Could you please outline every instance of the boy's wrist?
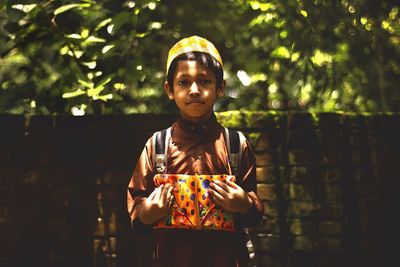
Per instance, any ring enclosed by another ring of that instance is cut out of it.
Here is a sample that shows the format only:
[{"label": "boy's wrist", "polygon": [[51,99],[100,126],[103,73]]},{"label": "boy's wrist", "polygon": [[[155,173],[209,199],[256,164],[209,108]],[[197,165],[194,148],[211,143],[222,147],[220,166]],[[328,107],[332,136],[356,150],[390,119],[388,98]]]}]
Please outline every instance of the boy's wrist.
[{"label": "boy's wrist", "polygon": [[251,209],[253,205],[253,201],[251,197],[246,193],[246,203],[243,207],[241,211],[238,211],[243,214],[247,214]]},{"label": "boy's wrist", "polygon": [[144,216],[142,212],[140,212],[138,218],[139,216],[139,219],[142,223],[146,225],[150,225],[153,224],[153,220],[152,222],[151,218],[146,218],[148,217]]}]

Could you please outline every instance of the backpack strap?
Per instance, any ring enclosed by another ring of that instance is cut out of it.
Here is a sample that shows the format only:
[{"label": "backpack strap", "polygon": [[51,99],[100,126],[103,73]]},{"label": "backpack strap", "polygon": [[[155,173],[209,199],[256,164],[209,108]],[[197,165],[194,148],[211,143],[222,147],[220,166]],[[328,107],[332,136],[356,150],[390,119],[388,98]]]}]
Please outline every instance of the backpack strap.
[{"label": "backpack strap", "polygon": [[152,154],[153,166],[155,166],[155,169],[157,173],[166,173],[167,171],[166,169],[167,155],[171,133],[171,129],[169,126],[169,128],[159,131],[158,131],[153,134],[152,141]]},{"label": "backpack strap", "polygon": [[230,164],[232,174],[236,176],[239,174],[239,164],[241,160],[242,156],[243,149],[244,143],[246,139],[242,132],[229,129],[225,127],[225,138],[227,146],[229,164]]}]

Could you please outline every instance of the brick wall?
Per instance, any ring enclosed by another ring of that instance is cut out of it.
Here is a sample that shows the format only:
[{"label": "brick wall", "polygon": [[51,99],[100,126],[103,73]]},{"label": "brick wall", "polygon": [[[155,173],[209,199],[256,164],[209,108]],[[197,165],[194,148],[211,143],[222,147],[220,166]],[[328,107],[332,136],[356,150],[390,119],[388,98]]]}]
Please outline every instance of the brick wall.
[{"label": "brick wall", "polygon": [[[102,116],[98,117],[38,116],[27,118],[22,116],[0,115],[0,266],[150,266],[152,237],[134,237],[129,230],[129,218],[126,212],[126,187],[138,156],[151,132],[169,126],[177,115],[161,115]],[[397,169],[400,162],[400,115],[352,115],[325,113],[319,114],[301,113],[229,112],[217,114],[223,124],[243,131],[252,142],[257,158],[258,193],[267,208],[261,225],[251,231],[257,255],[257,266],[368,266],[381,266],[384,242],[383,201],[383,184],[391,186],[399,175]]]}]

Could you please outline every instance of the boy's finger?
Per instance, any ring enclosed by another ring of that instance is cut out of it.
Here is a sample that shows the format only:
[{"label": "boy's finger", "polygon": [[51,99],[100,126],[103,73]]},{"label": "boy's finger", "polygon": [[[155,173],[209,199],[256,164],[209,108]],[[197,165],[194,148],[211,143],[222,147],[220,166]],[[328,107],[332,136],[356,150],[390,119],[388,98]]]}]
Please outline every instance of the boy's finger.
[{"label": "boy's finger", "polygon": [[216,205],[223,206],[223,202],[222,204],[221,200],[219,200],[219,199],[215,197],[214,200],[214,202]]},{"label": "boy's finger", "polygon": [[171,185],[168,191],[168,197],[174,196],[173,195],[173,194],[175,191],[174,187],[172,186]]},{"label": "boy's finger", "polygon": [[155,194],[154,199],[155,201],[159,201],[160,198],[164,187],[163,183],[162,185],[159,185],[161,186],[156,189],[158,189],[156,193]]},{"label": "boy's finger", "polygon": [[230,186],[235,189],[238,189],[239,186],[237,184],[230,180],[226,180],[226,184],[229,186]]},{"label": "boy's finger", "polygon": [[213,183],[210,184],[210,188],[219,193],[222,197],[227,198],[228,194],[228,191],[218,184],[213,182]]},{"label": "boy's finger", "polygon": [[169,184],[166,184],[164,187],[160,197],[162,199],[160,199],[163,205],[164,204],[167,202],[170,192],[171,189]]},{"label": "boy's finger", "polygon": [[171,194],[168,199],[168,205],[169,207],[173,204],[174,196]]},{"label": "boy's finger", "polygon": [[222,195],[217,191],[216,191],[211,188],[212,189],[209,189],[208,193],[212,195],[213,199],[213,200],[218,199],[220,201],[224,200],[226,198]]},{"label": "boy's finger", "polygon": [[179,191],[179,186],[173,186],[172,191],[173,192],[178,193]]},{"label": "boy's finger", "polygon": [[216,192],[213,192],[211,193],[213,197],[212,199],[215,204],[220,206],[224,208],[225,208],[225,199],[221,196],[217,194],[214,193]]},{"label": "boy's finger", "polygon": [[153,200],[157,190],[159,189],[157,188],[155,188],[152,192],[147,198],[149,200]]},{"label": "boy's finger", "polygon": [[230,192],[230,187],[224,182],[217,180],[213,182],[218,185],[220,187],[227,192]]}]

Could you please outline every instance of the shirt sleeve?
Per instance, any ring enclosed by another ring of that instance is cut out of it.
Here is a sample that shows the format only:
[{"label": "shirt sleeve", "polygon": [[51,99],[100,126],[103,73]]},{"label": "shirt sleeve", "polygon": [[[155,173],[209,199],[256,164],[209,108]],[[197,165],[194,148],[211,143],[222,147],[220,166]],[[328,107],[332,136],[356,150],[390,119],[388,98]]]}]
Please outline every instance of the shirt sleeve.
[{"label": "shirt sleeve", "polygon": [[254,153],[249,142],[248,143],[247,139],[242,148],[242,157],[239,164],[239,185],[246,191],[253,202],[253,204],[249,211],[245,214],[237,213],[236,216],[236,224],[242,227],[252,227],[258,224],[261,220],[264,213],[264,206],[257,194],[256,166],[256,162]]},{"label": "shirt sleeve", "polygon": [[154,185],[153,178],[155,173],[152,162],[152,138],[149,138],[141,154],[134,170],[128,186],[127,193],[127,206],[128,212],[130,216],[132,229],[137,233],[146,233],[151,231],[153,225],[148,225],[144,224],[140,221],[139,214],[141,206],[146,197],[154,190]]}]

